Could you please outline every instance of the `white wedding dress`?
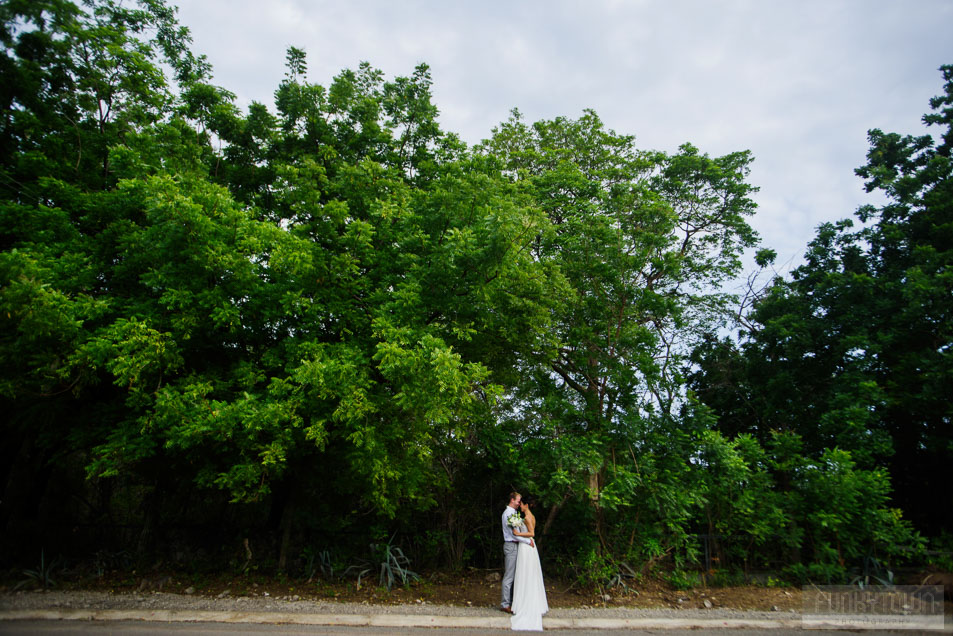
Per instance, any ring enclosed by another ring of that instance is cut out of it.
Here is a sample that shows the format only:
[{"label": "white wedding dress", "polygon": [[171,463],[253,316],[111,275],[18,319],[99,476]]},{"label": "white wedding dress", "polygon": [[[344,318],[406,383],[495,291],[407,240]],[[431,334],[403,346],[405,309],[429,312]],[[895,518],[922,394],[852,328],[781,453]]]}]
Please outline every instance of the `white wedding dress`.
[{"label": "white wedding dress", "polygon": [[[549,610],[540,562],[537,543],[535,548],[521,542],[518,547],[518,552],[514,583],[511,624],[511,630],[542,631],[542,616]],[[521,530],[526,531],[524,526]]]}]

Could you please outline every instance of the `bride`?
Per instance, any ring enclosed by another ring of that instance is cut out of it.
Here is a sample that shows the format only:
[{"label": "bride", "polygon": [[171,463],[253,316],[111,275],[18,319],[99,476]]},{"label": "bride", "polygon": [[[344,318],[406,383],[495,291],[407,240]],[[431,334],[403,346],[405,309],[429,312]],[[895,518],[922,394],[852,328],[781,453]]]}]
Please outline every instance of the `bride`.
[{"label": "bride", "polygon": [[542,617],[549,609],[543,579],[538,550],[538,542],[534,539],[536,523],[532,508],[535,504],[535,498],[528,496],[521,501],[520,508],[525,522],[518,530],[514,530],[514,535],[533,539],[536,543],[536,547],[523,543],[519,544],[515,574],[512,607],[511,628],[515,630],[527,630],[542,631]]}]

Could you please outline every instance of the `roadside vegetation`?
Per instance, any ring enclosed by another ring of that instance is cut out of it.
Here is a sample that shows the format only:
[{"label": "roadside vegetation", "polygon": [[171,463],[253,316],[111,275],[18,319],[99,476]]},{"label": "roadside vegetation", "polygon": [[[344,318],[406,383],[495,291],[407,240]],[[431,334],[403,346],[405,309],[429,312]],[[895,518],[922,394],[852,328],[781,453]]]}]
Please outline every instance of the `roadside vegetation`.
[{"label": "roadside vegetation", "polygon": [[[747,223],[756,210],[747,150],[713,157],[688,142],[673,153],[639,148],[634,137],[608,129],[595,112],[530,123],[516,110],[473,147],[441,128],[427,65],[390,79],[368,63],[313,84],[304,51],[292,46],[272,103],[239,108],[163,1],[10,0],[0,5],[0,488],[0,563],[9,587],[120,580],[167,576],[182,588],[192,575],[344,589],[424,589],[436,580],[499,566],[499,514],[511,489],[538,495],[543,569],[567,588],[616,597],[658,583],[680,591],[707,585],[894,582],[901,573],[953,570],[953,492],[943,486],[953,458],[953,318],[953,67],[946,66],[921,137],[871,130],[868,161],[856,174],[886,202],[819,228],[802,265],[783,277],[771,269],[774,256]],[[741,298],[723,290],[741,275],[744,251],[754,252],[762,275]]]}]

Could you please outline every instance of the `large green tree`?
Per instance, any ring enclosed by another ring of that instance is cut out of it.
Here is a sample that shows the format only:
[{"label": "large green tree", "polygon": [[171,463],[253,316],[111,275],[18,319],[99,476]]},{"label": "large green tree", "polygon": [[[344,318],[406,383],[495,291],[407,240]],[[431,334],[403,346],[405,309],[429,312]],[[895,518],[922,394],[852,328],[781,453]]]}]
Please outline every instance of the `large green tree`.
[{"label": "large green tree", "polygon": [[724,297],[713,290],[739,270],[741,250],[754,244],[757,237],[745,220],[756,208],[749,195],[756,189],[746,182],[751,156],[743,151],[712,159],[687,143],[674,154],[637,150],[633,138],[607,129],[595,113],[588,111],[578,120],[563,118],[526,125],[517,112],[485,144],[485,152],[502,158],[512,179],[524,186],[548,217],[555,231],[537,238],[533,253],[538,262],[556,264],[565,281],[562,301],[553,310],[553,344],[539,347],[538,355],[521,360],[526,379],[514,396],[516,410],[528,421],[524,439],[536,438],[539,444],[540,482],[556,503],[582,497],[593,502],[597,532],[602,536],[602,508],[629,507],[636,496],[630,470],[653,426],[670,427],[682,395],[678,361],[695,330],[718,317]]},{"label": "large green tree", "polygon": [[122,394],[99,381],[97,367],[77,364],[78,353],[94,341],[123,343],[129,357],[124,362],[112,361],[113,377],[129,379],[128,391],[180,362],[177,350],[128,295],[131,270],[121,261],[124,236],[141,222],[144,214],[117,189],[120,177],[112,161],[114,149],[135,147],[141,139],[157,136],[148,146],[166,145],[169,152],[152,153],[169,165],[194,163],[194,158],[172,150],[183,147],[174,138],[195,139],[195,133],[170,121],[173,96],[159,67],[160,59],[182,68],[189,64],[187,34],[176,26],[168,9],[155,2],[130,7],[106,1],[83,9],[69,2],[44,2],[6,2],[0,7],[3,81],[0,90],[0,218],[3,252],[0,258],[2,341],[0,391],[8,417],[4,419],[4,477],[10,505],[3,508],[4,522],[35,518],[55,463],[79,448],[88,448],[110,424],[125,417]]},{"label": "large green tree", "polygon": [[[489,158],[473,155],[454,137],[438,129],[427,67],[390,82],[368,65],[339,74],[328,89],[305,82],[306,61],[301,50],[289,49],[287,77],[276,93],[276,115],[254,103],[245,116],[234,107],[229,93],[210,84],[210,68],[187,51],[188,36],[161,2],[127,6],[107,1],[82,9],[66,2],[4,4],[4,94],[2,236],[3,396],[12,414],[4,434],[11,460],[17,450],[36,450],[23,478],[47,470],[55,456],[85,452],[90,477],[131,478],[147,488],[141,545],[148,543],[164,503],[184,482],[221,490],[238,502],[269,501],[282,531],[280,566],[285,564],[292,529],[305,509],[341,506],[392,518],[404,505],[427,507],[446,486],[448,470],[469,428],[487,420],[501,375],[524,342],[536,342],[547,320],[548,267],[530,258],[529,243],[545,229],[546,219]],[[175,93],[159,67],[164,61],[174,70]],[[27,500],[39,501],[41,493],[17,487]]]},{"label": "large green tree", "polygon": [[699,397],[715,410],[725,431],[750,432],[764,440],[777,430],[799,433],[808,453],[816,457],[833,446],[850,452],[857,465],[869,469],[887,466],[895,487],[894,500],[923,530],[938,531],[953,522],[953,497],[933,487],[953,458],[953,412],[948,394],[953,381],[951,314],[953,307],[953,164],[950,157],[953,120],[953,67],[943,66],[944,94],[933,99],[923,123],[939,127],[939,135],[905,136],[872,129],[867,164],[857,170],[869,191],[880,191],[888,201],[880,206],[866,205],[858,210],[859,229],[849,220],[821,225],[806,253],[804,264],[793,271],[789,279],[776,278],[753,308],[739,345],[714,339],[695,353],[701,369],[691,383]]},{"label": "large green tree", "polygon": [[[791,550],[811,541],[828,578],[873,543],[902,545],[905,529],[882,504],[886,481],[869,466],[900,438],[881,414],[911,412],[928,421],[921,395],[883,370],[929,362],[926,386],[941,387],[948,355],[891,358],[884,340],[865,345],[880,314],[905,311],[911,323],[940,320],[945,292],[941,240],[922,248],[948,210],[941,178],[949,140],[934,150],[924,141],[878,136],[867,179],[911,203],[877,212],[893,229],[857,236],[835,227],[819,238],[809,273],[820,310],[780,283],[756,313],[765,352],[792,351],[790,314],[842,316],[838,333],[815,321],[810,334],[841,354],[812,355],[834,381],[816,382],[817,366],[785,366],[788,381],[831,405],[781,404],[779,387],[753,393],[776,411],[755,417],[724,394],[696,385],[708,408],[684,391],[681,363],[691,343],[718,324],[730,300],[715,290],[738,271],[742,250],[755,244],[746,151],[713,158],[686,144],[673,154],[639,150],[631,137],[608,130],[594,113],[527,124],[516,114],[475,150],[440,128],[427,66],[391,80],[368,64],[340,72],[326,86],[309,82],[306,54],[292,46],[273,104],[239,109],[175,20],[174,11],[158,0],[12,1],[3,3],[0,103],[0,377],[0,462],[6,554],[86,519],[92,528],[136,528],[102,535],[146,557],[170,526],[214,525],[213,540],[276,556],[278,568],[292,567],[296,545],[359,552],[370,542],[398,535],[419,557],[460,567],[480,547],[488,564],[498,557],[497,499],[514,487],[530,486],[545,496],[547,541],[596,582],[617,555],[651,566],[670,556],[679,567],[697,556],[696,532],[743,537],[722,552],[738,564],[780,536]],[[938,449],[943,427],[914,428],[909,444]],[[849,304],[890,298],[893,305],[850,313]],[[717,353],[737,367],[747,353],[724,346]],[[904,283],[879,289],[874,268]],[[908,232],[900,243],[921,246],[899,251],[889,232]],[[834,425],[844,415],[862,423],[844,431]],[[824,278],[847,261],[850,277]],[[875,501],[875,513],[862,516],[858,501]],[[763,379],[748,368],[745,379],[753,388]],[[803,427],[818,412],[820,434]],[[902,341],[912,347],[925,327]]]}]

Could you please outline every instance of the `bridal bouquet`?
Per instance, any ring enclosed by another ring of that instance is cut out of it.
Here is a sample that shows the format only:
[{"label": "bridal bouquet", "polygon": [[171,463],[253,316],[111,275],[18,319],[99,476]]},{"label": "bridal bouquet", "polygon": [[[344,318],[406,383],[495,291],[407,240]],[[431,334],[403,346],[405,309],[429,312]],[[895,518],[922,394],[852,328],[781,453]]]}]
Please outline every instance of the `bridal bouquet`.
[{"label": "bridal bouquet", "polygon": [[514,513],[508,517],[507,522],[510,527],[515,529],[522,525],[524,521],[523,516],[519,513]]}]

